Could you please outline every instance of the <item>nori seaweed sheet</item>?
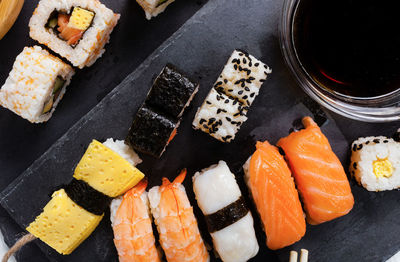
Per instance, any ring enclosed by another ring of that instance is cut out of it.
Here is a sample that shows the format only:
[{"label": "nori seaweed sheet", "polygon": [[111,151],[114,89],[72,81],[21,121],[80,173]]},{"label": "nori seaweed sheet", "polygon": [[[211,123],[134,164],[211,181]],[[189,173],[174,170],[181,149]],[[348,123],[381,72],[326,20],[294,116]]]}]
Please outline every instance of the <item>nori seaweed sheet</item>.
[{"label": "nori seaweed sheet", "polygon": [[145,104],[139,110],[136,115],[125,141],[129,145],[135,150],[144,153],[149,154],[155,157],[160,157],[164,150],[167,145],[171,135],[174,130],[178,125],[179,121],[175,119],[166,117],[152,109],[148,108]]},{"label": "nori seaweed sheet", "polygon": [[73,179],[69,184],[64,187],[64,189],[69,198],[73,201],[78,205],[89,212],[96,215],[102,215],[108,208],[112,198],[96,190],[89,185],[85,182],[80,180]]},{"label": "nori seaweed sheet", "polygon": [[146,99],[145,103],[151,107],[156,108],[162,112],[175,118],[179,118],[182,114],[186,105],[190,98],[197,90],[198,84],[192,81],[187,77],[180,72],[176,67],[171,64],[167,64],[163,70],[160,74],[156,79]]},{"label": "nori seaweed sheet", "polygon": [[244,199],[242,195],[238,200],[223,208],[212,214],[206,215],[205,217],[209,232],[212,233],[221,230],[226,227],[236,222],[245,216],[249,212]]}]

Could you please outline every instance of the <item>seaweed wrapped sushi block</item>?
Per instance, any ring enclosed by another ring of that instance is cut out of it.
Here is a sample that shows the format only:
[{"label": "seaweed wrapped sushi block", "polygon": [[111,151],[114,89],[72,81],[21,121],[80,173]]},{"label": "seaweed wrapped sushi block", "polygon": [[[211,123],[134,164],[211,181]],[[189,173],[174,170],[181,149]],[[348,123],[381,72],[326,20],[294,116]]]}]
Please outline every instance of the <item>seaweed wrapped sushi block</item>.
[{"label": "seaweed wrapped sushi block", "polygon": [[74,72],[73,68],[69,65],[65,63],[60,59],[50,54],[37,45],[32,47],[25,47],[23,51],[18,55],[11,71],[5,83],[0,90],[0,103],[3,107],[7,108],[22,117],[33,123],[39,123],[44,122],[50,119],[55,109],[65,92],[66,88],[69,84]]},{"label": "seaweed wrapped sushi block", "polygon": [[168,5],[174,2],[176,0],[136,0],[139,5],[144,9],[146,16],[146,17],[149,21],[152,17],[155,17],[166,9]]},{"label": "seaweed wrapped sushi block", "polygon": [[193,189],[199,206],[206,218],[207,225],[213,241],[216,250],[221,258],[225,262],[233,262],[246,261],[253,257],[257,254],[259,249],[253,225],[253,218],[245,202],[235,178],[224,161],[219,161],[219,163],[201,171],[196,173],[193,177]]},{"label": "seaweed wrapped sushi block", "polygon": [[257,96],[262,85],[272,71],[269,67],[262,62],[246,52],[241,50],[235,50],[232,54],[219,77],[200,108],[198,110],[192,124],[193,128],[200,130],[223,142],[231,142],[242,125],[247,119],[246,115],[256,96]]},{"label": "seaweed wrapped sushi block", "polygon": [[67,255],[74,251],[95,229],[103,217],[105,211],[108,207],[112,198],[123,194],[132,187],[136,185],[144,176],[134,165],[141,161],[134,151],[122,142],[124,141],[109,139],[103,144],[95,140],[92,141],[76,168],[73,180],[61,189],[53,193],[52,198],[44,208],[42,212],[26,229],[33,235],[54,249],[61,254]]},{"label": "seaweed wrapped sushi block", "polygon": [[355,178],[357,182],[369,191],[378,191],[391,190],[400,188],[400,143],[395,141],[396,140],[383,136],[379,136],[377,137],[361,137],[352,143],[352,151],[350,167],[349,169],[351,174]]},{"label": "seaweed wrapped sushi block", "polygon": [[192,81],[177,70],[174,66],[167,64],[159,75],[155,80],[153,85],[144,103],[138,111],[135,117],[126,139],[126,143],[136,150],[159,158],[163,153],[176,134],[183,113],[185,109],[190,103],[198,89],[198,84]]},{"label": "seaweed wrapped sushi block", "polygon": [[34,12],[29,22],[30,34],[31,38],[48,47],[55,52],[69,60],[75,66],[81,68],[92,65],[105,51],[104,46],[109,40],[110,35],[120,16],[102,4],[97,0],[41,0]]}]

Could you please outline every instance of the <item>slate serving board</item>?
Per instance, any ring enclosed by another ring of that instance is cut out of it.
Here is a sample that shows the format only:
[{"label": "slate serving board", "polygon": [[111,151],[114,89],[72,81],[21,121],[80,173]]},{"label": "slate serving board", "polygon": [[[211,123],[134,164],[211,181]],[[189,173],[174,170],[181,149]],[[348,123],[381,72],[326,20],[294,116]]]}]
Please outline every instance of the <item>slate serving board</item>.
[{"label": "slate serving board", "polygon": [[[185,114],[177,135],[160,160],[142,156],[144,163],[138,166],[147,176],[151,186],[160,184],[162,175],[173,179],[183,167],[187,167],[189,176],[185,183],[191,203],[195,204],[190,178],[194,172],[217,162],[221,159],[225,160],[236,175],[245,196],[249,194],[243,183],[241,166],[254,150],[255,141],[269,139],[273,144],[279,137],[286,136],[299,117],[310,114],[308,101],[304,103],[304,94],[298,88],[284,65],[279,48],[277,28],[281,1],[261,0],[246,1],[240,0],[220,0],[209,2],[179,30],[153,53],[139,68],[130,75],[74,126],[0,195],[0,202],[21,227],[25,227],[41,212],[41,208],[47,203],[54,188],[71,180],[73,170],[92,139],[104,140],[109,137],[124,139],[136,111],[144,100],[154,78],[166,63],[170,62],[183,69],[200,83],[200,90]],[[278,251],[282,261],[288,260],[288,251],[292,248],[309,248],[313,261],[361,261],[375,261],[392,255],[400,245],[400,239],[396,238],[400,230],[396,208],[399,199],[394,191],[381,194],[369,193],[353,184],[356,203],[355,209],[347,216],[319,226],[308,226],[306,237],[293,247]],[[201,104],[234,48],[245,49],[272,67],[273,72],[249,112],[249,119],[243,126],[234,142],[225,145],[190,127],[197,107]],[[39,241],[35,241],[51,261],[117,261],[116,252],[112,242],[112,233],[107,215],[95,232],[70,256],[60,256]],[[348,142],[330,117],[321,127],[331,142],[334,150],[344,162],[347,157]],[[256,216],[256,229],[261,249],[254,261],[265,261],[273,258],[273,253],[266,248],[262,229]],[[200,228],[206,240],[211,243],[201,213],[196,206],[195,213],[198,218]]]}]

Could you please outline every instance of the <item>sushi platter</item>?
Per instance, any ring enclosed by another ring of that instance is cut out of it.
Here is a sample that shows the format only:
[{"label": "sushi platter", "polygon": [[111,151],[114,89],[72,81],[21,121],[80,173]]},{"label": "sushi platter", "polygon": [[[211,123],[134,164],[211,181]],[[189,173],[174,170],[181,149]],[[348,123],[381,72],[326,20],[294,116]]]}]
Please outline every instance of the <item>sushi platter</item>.
[{"label": "sushi platter", "polygon": [[[49,261],[117,261],[123,257],[136,261],[182,261],[190,255],[194,261],[288,261],[292,250],[308,254],[309,261],[384,261],[400,250],[399,198],[395,178],[388,184],[372,184],[363,168],[369,154],[381,154],[399,148],[399,139],[390,139],[400,126],[395,123],[375,125],[349,120],[323,109],[300,89],[289,72],[282,57],[278,39],[278,23],[282,7],[281,1],[269,0],[219,0],[209,1],[141,63],[118,84],[85,115],[78,120],[29,167],[0,193],[0,204],[20,227],[21,235],[1,227],[7,240],[13,245],[22,235],[30,233],[38,239],[33,240]],[[110,33],[110,43],[126,40],[124,23],[112,29],[120,16],[106,8],[111,1],[104,1],[105,6],[69,7],[71,12],[51,12],[44,31],[34,31],[31,37],[46,44],[48,31],[59,35],[56,42],[47,46],[55,52],[49,53],[40,47],[25,49],[17,60],[23,64],[32,54],[45,56],[29,64],[33,69],[37,62],[48,59],[61,67],[63,62],[51,57],[56,53],[72,62],[80,80],[86,72],[95,83],[101,85],[101,74],[90,72],[107,57],[100,58],[103,46],[95,41],[92,53],[80,50],[76,36],[89,36],[94,28],[99,38],[105,41]],[[21,111],[12,103],[2,105],[31,122],[51,121],[67,111],[60,102],[61,112],[53,112],[71,78],[70,90],[75,84],[72,68],[66,64],[66,72],[58,89],[56,75],[55,86],[48,86],[51,104],[47,98],[31,111]],[[389,157],[379,158],[372,163],[375,174],[389,179],[397,170],[391,165],[397,161]],[[266,207],[258,196],[266,179],[273,185],[265,199],[275,210]],[[0,101],[10,99],[15,92],[11,80],[0,93]],[[134,241],[139,235],[152,245],[130,247],[125,238]],[[162,10],[158,7],[145,9],[147,18],[157,15]],[[125,223],[139,218],[141,227],[127,229]],[[120,73],[111,65],[104,65],[111,75]],[[320,177],[314,181],[301,178],[300,174]],[[306,164],[307,158],[317,159],[318,165]],[[173,231],[177,223],[182,225],[182,233]],[[274,215],[289,218],[283,221],[271,219]],[[46,0],[41,0],[40,14],[44,12]],[[296,147],[296,143],[307,149],[308,155]],[[328,181],[329,188],[323,188],[321,180]],[[98,62],[92,67],[85,68],[98,58]],[[358,137],[377,136],[355,141]],[[68,35],[68,46],[62,39]],[[41,21],[39,17],[32,20],[37,24]],[[162,1],[166,6],[173,1]],[[270,162],[278,163],[267,168]],[[70,220],[75,216],[82,220]],[[162,247],[164,255],[158,253]],[[84,17],[83,22],[76,17]]]}]

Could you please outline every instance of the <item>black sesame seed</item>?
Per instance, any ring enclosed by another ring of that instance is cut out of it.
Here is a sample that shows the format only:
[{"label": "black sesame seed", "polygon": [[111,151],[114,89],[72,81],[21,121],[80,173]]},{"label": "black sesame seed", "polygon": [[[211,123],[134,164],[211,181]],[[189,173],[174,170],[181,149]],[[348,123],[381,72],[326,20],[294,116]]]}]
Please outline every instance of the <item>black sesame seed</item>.
[{"label": "black sesame seed", "polygon": [[264,68],[268,70],[269,68],[265,65],[264,64]]},{"label": "black sesame seed", "polygon": [[378,144],[379,142],[380,144],[380,140],[378,139],[374,139],[373,142]]},{"label": "black sesame seed", "polygon": [[383,143],[388,143],[389,141],[388,140],[384,140]]},{"label": "black sesame seed", "polygon": [[224,80],[225,85],[228,81],[227,79],[224,79]]},{"label": "black sesame seed", "polygon": [[222,110],[221,109],[217,109],[217,114],[219,114]]},{"label": "black sesame seed", "polygon": [[246,95],[242,97],[244,98],[242,99],[247,99],[249,97]]},{"label": "black sesame seed", "polygon": [[216,121],[216,119],[214,118],[210,118],[208,122],[209,125]]},{"label": "black sesame seed", "polygon": [[245,83],[243,82],[242,81],[241,87],[245,87]]},{"label": "black sesame seed", "polygon": [[243,56],[243,53],[239,53],[239,56]]},{"label": "black sesame seed", "polygon": [[207,104],[211,104],[211,102],[207,101],[206,102]]},{"label": "black sesame seed", "polygon": [[243,94],[243,90],[241,90],[237,93],[240,95],[242,95]]},{"label": "black sesame seed", "polygon": [[235,117],[239,115],[240,113],[239,111],[237,114],[236,112],[233,116]]},{"label": "black sesame seed", "polygon": [[229,99],[226,99],[225,102],[225,104],[229,103]]},{"label": "black sesame seed", "polygon": [[364,145],[360,144],[357,149],[358,150],[360,150],[364,147],[362,146]]},{"label": "black sesame seed", "polygon": [[367,146],[370,142],[371,141],[366,141],[365,143]]},{"label": "black sesame seed", "polygon": [[231,121],[231,124],[234,125],[236,124],[236,121]]},{"label": "black sesame seed", "polygon": [[255,92],[254,92],[250,94],[250,96],[251,98],[255,96]]},{"label": "black sesame seed", "polygon": [[258,61],[257,63],[254,64],[257,68],[259,65]]},{"label": "black sesame seed", "polygon": [[242,80],[237,80],[234,84],[236,85],[240,83],[241,81]]},{"label": "black sesame seed", "polygon": [[233,137],[231,135],[227,135],[226,138],[229,139]]},{"label": "black sesame seed", "polygon": [[252,62],[250,60],[249,64],[250,68],[252,66]]},{"label": "black sesame seed", "polygon": [[234,100],[233,103],[233,105],[236,105],[237,104],[237,100]]},{"label": "black sesame seed", "polygon": [[357,151],[357,144],[354,144],[352,149],[354,152]]},{"label": "black sesame seed", "polygon": [[250,91],[249,87],[246,86],[245,89],[245,91],[249,92]]},{"label": "black sesame seed", "polygon": [[353,168],[356,169],[357,169],[357,163],[355,161],[353,164]]},{"label": "black sesame seed", "polygon": [[227,117],[226,116],[226,120],[230,122],[231,120],[231,118]]},{"label": "black sesame seed", "polygon": [[205,124],[202,126],[207,129],[208,129],[208,126]]},{"label": "black sesame seed", "polygon": [[238,68],[238,67],[235,63],[234,68],[236,71]]},{"label": "black sesame seed", "polygon": [[207,121],[204,119],[200,119],[199,123],[201,124]]},{"label": "black sesame seed", "polygon": [[260,79],[260,82],[265,82],[267,80],[263,79]]},{"label": "black sesame seed", "polygon": [[233,92],[233,89],[228,89],[228,92]]},{"label": "black sesame seed", "polygon": [[243,63],[246,64],[247,62],[246,58],[243,58]]}]

